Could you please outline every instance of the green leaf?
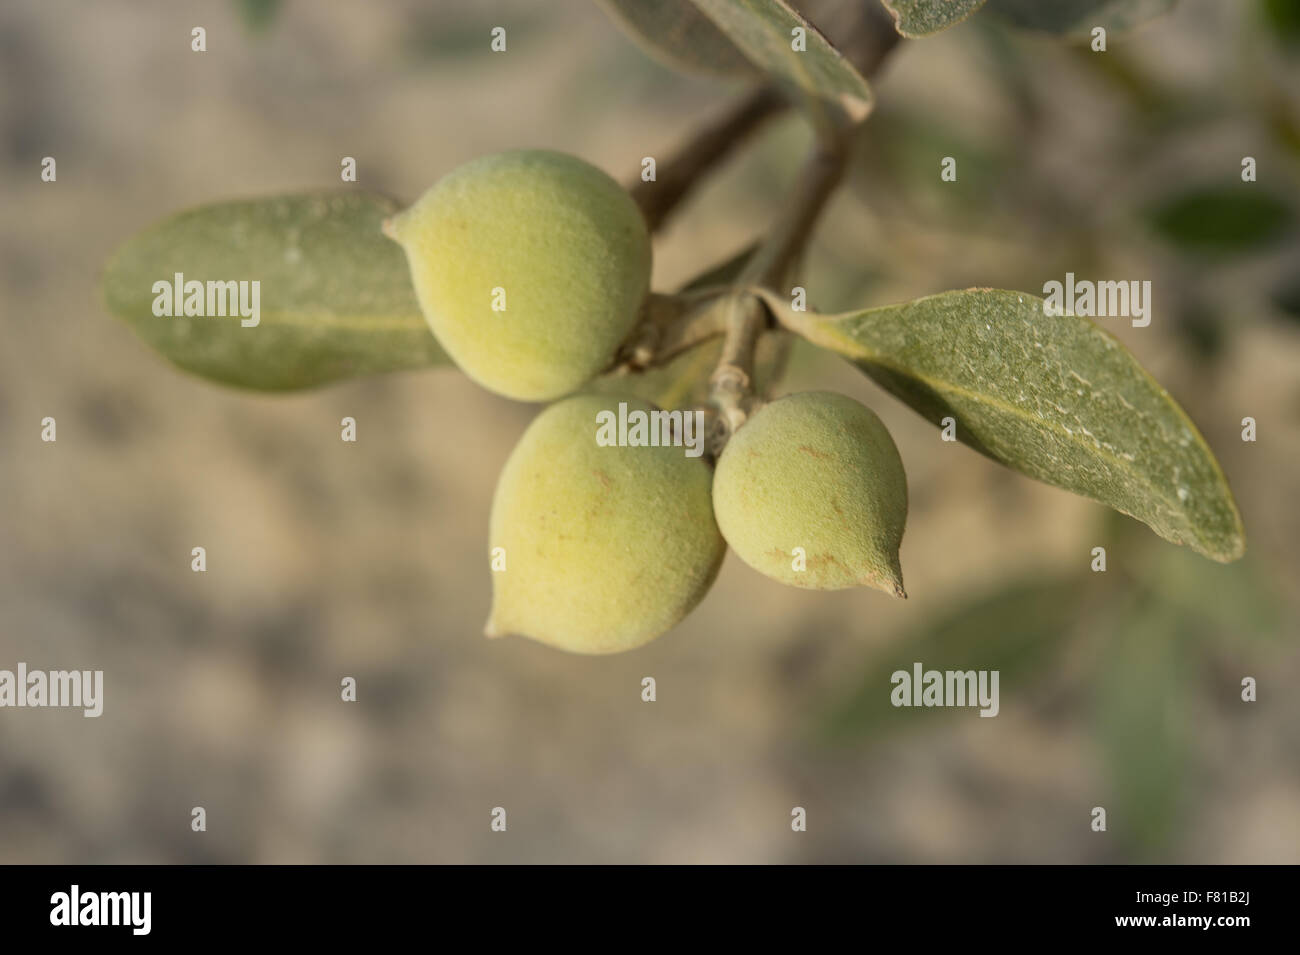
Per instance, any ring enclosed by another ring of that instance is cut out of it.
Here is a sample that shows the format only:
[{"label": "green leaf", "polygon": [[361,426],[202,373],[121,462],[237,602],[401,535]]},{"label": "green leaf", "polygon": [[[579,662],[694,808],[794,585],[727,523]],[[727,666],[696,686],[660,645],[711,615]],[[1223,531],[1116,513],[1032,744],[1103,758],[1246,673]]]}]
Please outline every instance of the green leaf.
[{"label": "green leaf", "polygon": [[[145,342],[184,370],[228,385],[265,390],[297,389],[367,374],[449,364],[421,315],[401,248],[380,233],[381,221],[398,209],[390,199],[353,192],[324,192],[256,200],[223,202],[182,212],[130,238],[111,258],[101,280],[107,310],[126,322]],[[155,281],[172,282],[176,272],[186,280],[260,282],[260,321],[245,328],[238,317],[157,317],[153,311]]]},{"label": "green leaf", "polygon": [[597,0],[609,16],[650,55],[671,68],[687,73],[700,73],[726,77],[751,79],[758,75],[755,65],[689,0]]},{"label": "green leaf", "polygon": [[898,32],[905,37],[924,37],[941,31],[967,18],[984,4],[985,0],[882,0],[884,5],[894,18]]},{"label": "green leaf", "polygon": [[1070,315],[1048,316],[1041,298],[1015,291],[978,289],[943,293],[911,302],[834,316],[791,311],[783,299],[764,292],[764,299],[782,324],[820,346],[837,351],[932,422],[953,416],[958,438],[996,461],[1043,481],[1106,504],[1149,525],[1160,536],[1218,561],[1236,560],[1244,551],[1244,531],[1232,494],[1212,452],[1185,413],[1115,338],[1087,319]]},{"label": "green leaf", "polygon": [[924,715],[942,711],[957,720],[974,714],[924,707],[895,707],[891,700],[891,675],[899,670],[912,674],[914,663],[920,662],[925,670],[999,670],[999,700],[1010,699],[1007,692],[1042,676],[1066,644],[1087,588],[1075,577],[1021,579],[961,602],[944,612],[942,616],[895,641],[890,647],[874,656],[853,691],[833,705],[824,722],[824,732],[830,739],[848,739],[910,724],[915,726]]},{"label": "green leaf", "polygon": [[1246,253],[1265,248],[1285,234],[1294,225],[1294,213],[1287,202],[1252,185],[1242,183],[1238,186],[1205,186],[1187,192],[1164,202],[1148,211],[1148,217],[1155,230],[1166,240],[1188,253],[1204,256],[1226,256]]},{"label": "green leaf", "polygon": [[1049,33],[1074,37],[1088,36],[1093,28],[1100,26],[1111,32],[1128,30],[1146,20],[1164,13],[1172,8],[1177,0],[989,0],[986,8],[1018,27]]},{"label": "green leaf", "polygon": [[[874,103],[872,91],[864,78],[833,46],[818,29],[782,0],[695,0],[696,5],[754,64],[796,94],[816,124],[834,126],[855,125],[867,117]],[[807,49],[794,50],[795,30],[801,30]]]}]

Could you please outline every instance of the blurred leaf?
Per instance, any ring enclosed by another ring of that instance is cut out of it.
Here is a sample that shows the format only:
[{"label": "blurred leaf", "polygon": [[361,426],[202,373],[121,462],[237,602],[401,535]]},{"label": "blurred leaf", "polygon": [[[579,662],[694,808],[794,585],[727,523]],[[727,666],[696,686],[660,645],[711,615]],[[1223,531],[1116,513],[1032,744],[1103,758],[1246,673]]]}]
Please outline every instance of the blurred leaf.
[{"label": "blurred leaf", "polygon": [[1160,553],[1142,557],[1133,569],[1133,574],[1143,593],[1158,601],[1168,614],[1177,616],[1180,636],[1203,639],[1207,645],[1220,648],[1228,645],[1277,640],[1284,615],[1283,603],[1264,574],[1265,567],[1249,560],[1226,567],[1218,567],[1191,557],[1185,552],[1162,548]]},{"label": "blurred leaf", "polygon": [[[402,42],[404,53],[412,59],[438,62],[453,58],[492,57],[492,29],[503,25],[500,18],[487,9],[462,8],[455,10],[424,7],[418,9],[404,30]],[[508,22],[507,41],[509,50],[548,24],[544,16],[521,11],[511,15]]]},{"label": "blurred leaf", "polygon": [[[987,144],[971,140],[948,124],[936,124],[910,110],[882,107],[873,116],[852,161],[863,191],[886,189],[904,198],[923,200],[925,210],[933,210],[947,218],[960,214],[987,216],[1005,210],[1005,193],[1008,183],[1017,183],[1016,171],[1023,163],[1022,153],[1001,151],[997,142]],[[945,182],[940,177],[940,162],[945,157],[958,157],[958,182]]]},{"label": "blurred leaf", "polygon": [[1176,0],[988,0],[987,8],[1016,26],[1021,28],[1074,37],[1087,37],[1093,28],[1100,26],[1111,32],[1128,30],[1146,20],[1164,13],[1172,8]]},{"label": "blurred leaf", "polygon": [[[795,93],[816,125],[837,127],[856,124],[866,118],[873,105],[873,95],[866,81],[812,24],[782,0],[695,0],[696,5],[754,64]],[[803,30],[807,50],[797,52],[793,47],[795,30]]]},{"label": "blurred leaf", "polygon": [[907,37],[922,37],[936,33],[965,19],[982,6],[986,0],[881,0],[893,16],[899,33]]},{"label": "blurred leaf", "polygon": [[[1040,678],[1064,647],[1086,590],[1076,578],[1016,580],[998,589],[949,608],[942,617],[901,638],[871,661],[858,688],[834,706],[826,718],[825,733],[832,738],[854,737],[914,723],[918,717],[944,708],[893,706],[891,675],[900,670],[912,674],[914,663],[920,662],[925,670],[999,670],[999,699],[1004,706],[1009,692],[1033,678]],[[975,717],[975,713],[947,713],[950,718]]]},{"label": "blurred leaf", "polygon": [[1267,26],[1286,47],[1300,48],[1300,3],[1295,0],[1260,0],[1260,11]]},{"label": "blurred leaf", "polygon": [[671,68],[688,73],[703,73],[726,77],[753,78],[759,74],[756,68],[691,0],[597,0],[611,18],[649,54]]},{"label": "blurred leaf", "polygon": [[951,415],[960,440],[995,460],[1031,476],[1103,503],[1144,522],[1162,537],[1220,561],[1234,560],[1244,552],[1244,532],[1232,494],[1213,454],[1184,412],[1116,339],[1089,320],[1071,315],[1047,315],[1041,298],[1015,291],[971,290],[942,293],[910,302],[833,316],[791,311],[782,299],[765,293],[765,300],[785,326],[818,345],[843,355],[934,424]]},{"label": "blurred leaf", "polygon": [[277,16],[282,6],[282,0],[237,0],[237,7],[242,20],[247,28],[252,32],[260,32],[266,30]]},{"label": "blurred leaf", "polygon": [[1106,802],[1108,826],[1149,849],[1165,842],[1177,823],[1177,809],[1190,750],[1187,728],[1190,722],[1185,688],[1194,674],[1178,636],[1177,617],[1158,604],[1142,605],[1119,619],[1107,653],[1100,655],[1103,665],[1098,677],[1096,726],[1098,739],[1114,790],[1112,800]]},{"label": "blurred leaf", "polygon": [[1151,208],[1147,214],[1153,228],[1166,240],[1185,252],[1200,255],[1235,255],[1261,249],[1279,238],[1293,226],[1294,215],[1288,203],[1250,184],[1228,187],[1215,185],[1196,188]]},{"label": "blurred leaf", "polygon": [[1300,271],[1288,277],[1283,283],[1276,288],[1272,294],[1272,301],[1277,308],[1292,319],[1300,321]]},{"label": "blurred leaf", "polygon": [[1211,363],[1222,356],[1226,342],[1226,330],[1221,311],[1198,298],[1178,305],[1176,331],[1201,362]]},{"label": "blurred leaf", "polygon": [[[127,323],[148,344],[186,371],[226,384],[264,390],[298,389],[371,373],[420,368],[449,363],[421,315],[401,248],[380,233],[381,220],[398,209],[390,199],[353,192],[321,192],[256,200],[223,202],[182,212],[134,236],[120,247],[107,265],[101,282],[107,309]],[[158,317],[153,314],[154,282],[171,282],[175,273],[183,273],[186,281],[260,281],[260,324],[244,328],[238,317]]]}]

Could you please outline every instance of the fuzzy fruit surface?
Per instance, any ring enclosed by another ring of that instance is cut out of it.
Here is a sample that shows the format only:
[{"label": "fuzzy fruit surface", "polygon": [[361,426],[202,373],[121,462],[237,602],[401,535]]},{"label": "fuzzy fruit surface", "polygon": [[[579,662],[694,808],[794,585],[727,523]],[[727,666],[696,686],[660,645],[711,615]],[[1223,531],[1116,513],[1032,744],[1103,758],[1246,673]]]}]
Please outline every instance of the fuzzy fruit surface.
[{"label": "fuzzy fruit surface", "polygon": [[386,222],[383,230],[404,248],[420,306],[435,336],[457,365],[481,386],[511,398],[534,401],[550,400],[573,392],[603,369],[634,323],[648,289],[652,250],[642,215],[630,196],[604,172],[575,157],[556,152],[519,150],[482,157],[456,168],[428,190],[413,206]]},{"label": "fuzzy fruit surface", "polygon": [[491,511],[489,547],[504,549],[505,570],[493,571],[493,607],[485,632],[490,636],[519,634],[568,651],[593,654],[620,652],[640,646],[674,626],[704,597],[717,573],[726,549],[712,514],[711,471],[703,458],[686,457],[681,447],[601,447],[596,442],[597,414],[626,402],[630,410],[652,411],[654,406],[631,396],[577,395],[548,407],[528,427],[500,474]]},{"label": "fuzzy fruit surface", "polygon": [[[747,564],[771,578],[799,587],[826,590],[868,585],[904,597],[898,550],[903,534],[907,508],[906,478],[898,452],[884,424],[869,408],[843,395],[824,391],[793,394],[764,406],[730,438],[717,465],[713,494],[717,521],[727,542]],[[800,559],[796,548],[802,548],[803,570],[796,569]]]}]

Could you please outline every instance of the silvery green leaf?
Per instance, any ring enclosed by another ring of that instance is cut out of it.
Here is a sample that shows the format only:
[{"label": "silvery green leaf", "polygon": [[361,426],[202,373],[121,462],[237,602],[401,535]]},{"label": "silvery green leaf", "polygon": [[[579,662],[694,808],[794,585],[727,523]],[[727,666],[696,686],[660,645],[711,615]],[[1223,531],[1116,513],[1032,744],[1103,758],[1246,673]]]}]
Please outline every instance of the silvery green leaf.
[{"label": "silvery green leaf", "polygon": [[964,20],[981,7],[986,0],[882,0],[885,7],[893,15],[899,33],[906,37],[923,37],[936,33]]},{"label": "silvery green leaf", "polygon": [[[221,202],[181,212],[128,239],[109,260],[101,281],[106,308],[167,359],[189,372],[229,385],[273,391],[303,388],[361,375],[449,364],[420,313],[401,248],[379,232],[382,220],[398,209],[390,199],[354,192],[322,192],[263,199]],[[186,281],[260,282],[259,324],[244,328],[239,317],[161,317],[154,314],[154,282],[170,281],[180,272]]]},{"label": "silvery green leaf", "polygon": [[[816,124],[837,126],[852,125],[864,120],[874,105],[873,94],[867,82],[818,29],[783,0],[694,0],[696,5],[754,64],[797,96]],[[796,36],[802,36],[804,49],[796,50]]]},{"label": "silvery green leaf", "polygon": [[1041,298],[1015,291],[977,289],[942,293],[910,302],[833,316],[791,311],[784,299],[765,293],[764,298],[785,327],[845,357],[937,426],[947,415],[955,419],[957,438],[991,458],[1032,477],[1106,504],[1147,524],[1162,537],[1219,561],[1233,561],[1245,551],[1244,531],[1232,493],[1214,455],[1183,410],[1114,337],[1088,319],[1070,315],[1047,315]]}]

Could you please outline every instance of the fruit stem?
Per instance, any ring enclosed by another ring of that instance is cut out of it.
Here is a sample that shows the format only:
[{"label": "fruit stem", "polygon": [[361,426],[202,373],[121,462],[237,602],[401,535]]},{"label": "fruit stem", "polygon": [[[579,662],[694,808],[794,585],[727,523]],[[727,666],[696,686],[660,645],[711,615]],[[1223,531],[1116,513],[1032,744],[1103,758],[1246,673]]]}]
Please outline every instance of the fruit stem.
[{"label": "fruit stem", "polygon": [[[768,235],[741,274],[737,285],[776,290],[777,286],[787,280],[807,244],[823,208],[842,178],[849,152],[847,138],[842,136],[819,140],[802,169],[788,201]],[[719,454],[732,433],[762,404],[754,393],[754,359],[757,340],[773,319],[757,292],[751,290],[728,295],[729,309],[722,355],[710,379],[710,404],[719,411],[711,443],[714,454]]]},{"label": "fruit stem", "polygon": [[728,296],[726,313],[727,325],[722,354],[710,378],[710,404],[717,412],[709,442],[712,455],[718,456],[731,436],[757,408],[759,403],[754,394],[754,358],[757,341],[767,322],[766,311],[760,299],[750,291],[741,291]]},{"label": "fruit stem", "polygon": [[669,363],[680,354],[724,333],[726,329],[725,316],[718,305],[724,290],[708,289],[694,292],[672,294],[650,293],[645,301],[637,324],[619,349],[607,373],[626,375]]}]

